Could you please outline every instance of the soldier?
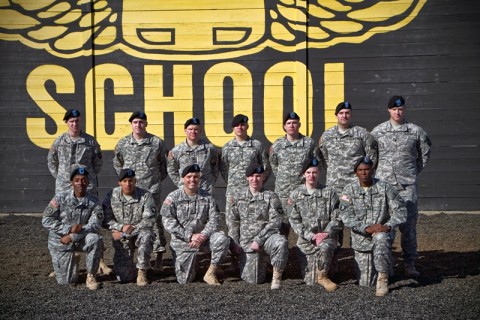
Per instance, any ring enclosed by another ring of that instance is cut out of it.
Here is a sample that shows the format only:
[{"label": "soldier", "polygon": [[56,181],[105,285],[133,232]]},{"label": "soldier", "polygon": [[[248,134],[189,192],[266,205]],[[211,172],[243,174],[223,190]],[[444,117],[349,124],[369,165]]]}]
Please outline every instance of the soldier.
[{"label": "soldier", "polygon": [[363,157],[354,168],[358,181],[349,184],[343,189],[343,193],[340,199],[340,213],[345,226],[351,228],[351,245],[354,250],[357,279],[362,286],[373,286],[376,276],[376,296],[384,296],[388,294],[388,277],[392,267],[392,245],[395,235],[395,228],[406,221],[407,212],[404,201],[395,188],[387,182],[373,178],[374,172],[374,163],[367,157]]},{"label": "soldier", "polygon": [[239,188],[230,199],[231,210],[227,218],[228,234],[234,243],[233,248],[234,252],[241,257],[240,262],[241,278],[250,283],[263,283],[265,279],[266,268],[265,263],[265,255],[270,256],[273,272],[271,289],[280,289],[282,274],[286,266],[288,258],[288,245],[287,240],[279,231],[281,224],[281,204],[276,193],[263,189],[264,181],[264,166],[254,163],[247,166],[246,173],[249,186]]},{"label": "soldier", "polygon": [[223,232],[219,231],[219,212],[212,195],[199,188],[200,182],[201,168],[197,163],[184,167],[181,174],[182,180],[182,187],[170,193],[164,201],[161,211],[165,228],[171,235],[170,248],[171,246],[177,281],[182,285],[193,281],[195,277],[195,262],[197,253],[204,249],[211,251],[211,263],[203,279],[210,285],[221,285],[216,274],[229,246],[229,239]]},{"label": "soldier", "polygon": [[[161,206],[161,182],[167,177],[166,160],[168,149],[163,140],[155,135],[148,133],[146,129],[148,125],[147,116],[144,112],[137,111],[132,113],[129,119],[132,129],[132,133],[121,139],[117,144],[115,148],[115,155],[113,159],[113,166],[118,176],[123,168],[133,169],[136,173],[136,183],[138,187],[148,190],[153,197],[157,211]],[[161,271],[163,268],[163,254],[166,250],[166,241],[161,217],[159,214],[154,225],[154,230],[156,237],[153,250],[156,254],[155,269]]]},{"label": "soldier", "polygon": [[99,145],[95,138],[81,130],[81,115],[79,111],[75,109],[70,109],[65,114],[63,119],[68,128],[68,131],[59,136],[54,142],[50,148],[47,159],[48,167],[52,175],[56,180],[56,186],[55,193],[60,193],[71,189],[71,184],[69,180],[69,175],[75,167],[83,167],[90,172],[88,191],[93,196],[98,197],[97,186],[98,186],[97,175],[100,171],[103,164],[102,153]]},{"label": "soldier", "polygon": [[301,125],[299,116],[294,112],[290,112],[285,115],[283,124],[283,128],[286,133],[284,137],[277,139],[271,147],[270,152],[270,162],[272,170],[276,178],[275,185],[275,192],[278,196],[281,202],[283,211],[282,218],[281,234],[285,235],[288,239],[289,228],[290,228],[287,215],[288,199],[291,192],[302,184],[302,168],[305,163],[310,161],[317,156],[319,152],[315,142],[312,138],[303,136],[299,131]]},{"label": "soldier", "polygon": [[305,179],[305,184],[299,187],[292,192],[289,199],[289,218],[292,229],[298,235],[297,246],[300,250],[300,261],[302,276],[306,285],[313,285],[317,283],[324,287],[329,293],[337,289],[337,285],[329,279],[328,274],[330,265],[336,248],[338,243],[339,234],[343,229],[343,224],[339,217],[339,200],[333,188],[320,185],[320,163],[316,158],[305,165],[302,171]]},{"label": "soldier", "polygon": [[[115,250],[114,261],[114,270],[118,280],[121,282],[130,282],[137,276],[137,286],[144,286],[148,284],[147,275],[147,271],[150,267],[150,257],[152,253],[155,236],[153,229],[157,216],[156,211],[155,202],[152,195],[149,191],[136,186],[135,171],[130,169],[122,169],[118,175],[119,186],[108,193],[103,203],[103,208],[105,216],[105,222],[109,227],[112,232],[113,246]],[[138,249],[136,268],[133,262],[134,257],[135,247],[139,248]]]},{"label": "soldier", "polygon": [[376,177],[386,181],[395,186],[406,203],[408,214],[406,223],[400,226],[401,236],[401,244],[405,265],[405,271],[408,276],[417,277],[421,274],[415,268],[415,260],[417,256],[417,248],[416,225],[418,218],[417,175],[425,168],[429,160],[431,149],[431,142],[426,132],[420,127],[414,124],[407,122],[404,117],[405,109],[405,100],[400,96],[393,96],[388,103],[388,109],[390,116],[389,120],[379,125],[372,130],[372,134],[378,142],[379,156],[378,167],[376,171]]},{"label": "soldier", "polygon": [[88,172],[84,167],[76,168],[71,172],[70,179],[73,189],[56,194],[43,213],[42,225],[49,230],[48,243],[56,278],[59,284],[75,284],[78,278],[78,268],[79,258],[74,252],[86,252],[86,266],[87,272],[86,287],[91,290],[96,290],[100,287],[95,278],[95,274],[98,269],[103,245],[102,237],[98,234],[103,220],[103,210],[97,202],[97,198],[89,194],[87,190],[89,183]]},{"label": "soldier", "polygon": [[222,176],[227,183],[226,194],[226,216],[230,210],[229,201],[228,201],[234,190],[240,187],[244,187],[248,185],[247,179],[245,177],[245,169],[252,163],[258,163],[263,165],[265,169],[264,177],[266,182],[270,174],[270,166],[267,153],[262,146],[261,142],[248,136],[247,131],[249,127],[248,122],[248,117],[242,114],[238,114],[233,119],[231,123],[235,137],[226,143],[222,149],[220,164],[220,172]]},{"label": "soldier", "polygon": [[191,118],[186,121],[184,126],[186,137],[185,141],[175,146],[170,152],[168,156],[167,167],[168,173],[173,182],[181,188],[183,181],[180,176],[183,168],[194,163],[199,165],[201,169],[201,175],[200,188],[210,193],[213,193],[214,185],[218,176],[219,164],[219,158],[217,150],[215,146],[204,139],[200,138],[202,131],[200,120],[197,118]]},{"label": "soldier", "polygon": [[356,181],[356,177],[354,171],[354,167],[358,160],[367,155],[373,162],[375,166],[377,162],[377,144],[375,140],[372,136],[366,129],[355,125],[351,123],[352,113],[352,105],[348,102],[342,102],[337,105],[335,112],[337,120],[337,124],[324,132],[321,137],[319,142],[319,146],[324,162],[324,166],[327,170],[327,178],[326,182],[328,186],[334,187],[337,194],[341,194],[343,187],[347,184]]}]

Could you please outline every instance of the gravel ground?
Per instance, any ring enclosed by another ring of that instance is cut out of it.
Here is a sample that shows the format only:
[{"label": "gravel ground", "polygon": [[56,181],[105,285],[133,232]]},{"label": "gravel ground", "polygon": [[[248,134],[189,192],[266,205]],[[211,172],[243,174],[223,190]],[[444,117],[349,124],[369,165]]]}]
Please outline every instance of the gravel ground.
[{"label": "gravel ground", "polygon": [[[406,278],[402,273],[403,265],[399,249],[398,238],[395,244],[396,274],[390,281],[391,294],[382,298],[375,297],[374,288],[363,288],[355,284],[353,269],[353,254],[348,244],[348,229],[345,236],[344,247],[338,252],[338,260],[333,278],[341,286],[335,293],[328,293],[318,286],[308,287],[302,283],[296,263],[295,236],[290,236],[290,258],[281,290],[271,291],[269,284],[249,285],[239,280],[238,275],[226,268],[223,286],[210,287],[201,280],[207,265],[206,258],[195,282],[184,287],[176,283],[169,252],[166,257],[166,267],[163,273],[148,273],[152,282],[149,286],[140,288],[133,284],[118,284],[113,276],[98,276],[104,288],[93,292],[85,288],[85,268],[82,260],[80,284],[73,286],[59,286],[54,279],[47,276],[52,269],[47,246],[47,231],[41,227],[41,217],[7,215],[0,218],[0,253],[2,261],[0,276],[0,319],[131,319],[163,318],[184,319],[347,319],[368,319],[372,318],[395,319],[478,319],[480,312],[480,215],[466,214],[421,215],[418,223],[419,257],[417,265],[422,276],[416,280]],[[113,254],[110,241],[106,241],[106,261],[111,267]]]}]

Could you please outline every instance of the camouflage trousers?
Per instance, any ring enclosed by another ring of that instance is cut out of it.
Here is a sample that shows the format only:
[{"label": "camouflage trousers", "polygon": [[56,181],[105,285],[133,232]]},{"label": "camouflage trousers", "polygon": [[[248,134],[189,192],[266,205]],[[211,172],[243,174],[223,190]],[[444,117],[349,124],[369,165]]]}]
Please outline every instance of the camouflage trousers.
[{"label": "camouflage trousers", "polygon": [[280,234],[284,235],[288,240],[288,238],[290,230],[290,225],[289,218],[287,214],[288,202],[288,197],[279,197],[282,207],[282,221],[280,229]]},{"label": "camouflage trousers", "polygon": [[175,272],[178,283],[182,284],[186,284],[193,281],[196,275],[195,270],[197,254],[201,251],[211,252],[211,264],[216,265],[220,264],[229,249],[229,238],[222,232],[215,232],[210,237],[199,249],[191,248],[185,243],[181,246],[171,243],[172,255],[173,261],[175,268]]},{"label": "camouflage trousers", "polygon": [[300,247],[299,256],[299,261],[301,269],[301,275],[304,281],[308,285],[315,285],[317,282],[317,274],[319,270],[323,270],[328,273],[330,268],[331,263],[334,255],[335,250],[337,247],[337,243],[336,239],[324,239],[319,246],[312,245],[315,249],[314,253],[305,254]]},{"label": "camouflage trousers", "polygon": [[418,210],[417,185],[407,185],[402,187],[399,191],[400,196],[404,199],[406,205],[407,211],[407,219],[405,223],[400,225],[399,229],[401,233],[401,244],[403,255],[404,260],[408,263],[413,263],[418,255],[417,250],[417,235],[416,228],[418,217]]},{"label": "camouflage trousers", "polygon": [[[153,246],[155,235],[152,230],[139,230],[138,233],[127,239],[113,240],[113,246],[115,250],[113,259],[114,265],[114,271],[119,282],[129,282],[134,280],[137,275],[137,269],[144,269],[146,270],[150,268],[150,258],[153,250]],[[137,261],[136,266],[134,263],[135,248],[137,248]]]},{"label": "camouflage trousers", "polygon": [[381,272],[391,274],[393,269],[393,264],[391,252],[392,248],[392,244],[395,236],[395,232],[384,233],[383,231],[372,236],[372,240],[373,246],[372,251],[355,251],[355,269],[356,277],[360,285],[370,287],[375,286],[378,272]]},{"label": "camouflage trousers", "polygon": [[74,284],[78,279],[78,265],[77,267],[79,257],[75,255],[75,252],[86,252],[86,267],[87,273],[97,274],[96,273],[99,267],[100,258],[102,254],[103,243],[101,235],[90,233],[85,236],[85,238],[75,243],[71,243],[67,245],[62,245],[59,241],[59,237],[49,237],[49,245],[48,245],[57,281],[60,284]]},{"label": "camouflage trousers", "polygon": [[166,246],[167,242],[166,241],[164,228],[161,214],[159,213],[162,205],[161,197],[161,193],[154,193],[152,195],[154,199],[157,213],[155,225],[154,226],[155,240],[153,244],[153,252],[160,253],[164,253],[166,250]]},{"label": "camouflage trousers", "polygon": [[272,234],[265,242],[260,252],[243,252],[240,257],[240,266],[241,278],[248,283],[259,284],[265,282],[265,278],[268,260],[270,258],[271,265],[275,268],[283,271],[285,269],[288,259],[288,243],[285,237],[279,234]]}]

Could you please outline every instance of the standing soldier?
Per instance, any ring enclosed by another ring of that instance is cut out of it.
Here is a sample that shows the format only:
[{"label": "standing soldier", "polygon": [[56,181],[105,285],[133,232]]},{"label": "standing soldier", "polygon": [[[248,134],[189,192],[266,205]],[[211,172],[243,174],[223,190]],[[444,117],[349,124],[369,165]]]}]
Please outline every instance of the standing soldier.
[{"label": "standing soldier", "polygon": [[300,257],[301,270],[304,281],[307,285],[313,285],[317,283],[324,287],[329,293],[337,289],[337,285],[329,279],[328,274],[330,265],[336,248],[338,244],[339,233],[343,230],[343,224],[340,219],[338,210],[339,200],[333,188],[320,185],[320,169],[321,165],[317,159],[313,159],[303,167],[303,175],[305,179],[305,184],[299,187],[291,193],[289,201],[289,216],[291,227],[298,236],[297,245],[301,252]]},{"label": "standing soldier", "polygon": [[[147,119],[147,115],[143,112],[136,111],[132,113],[129,119],[132,129],[132,134],[120,139],[115,148],[115,155],[113,159],[113,166],[118,176],[123,168],[133,169],[136,173],[136,183],[138,187],[148,190],[152,194],[157,210],[161,207],[161,182],[167,177],[166,161],[166,157],[168,150],[163,140],[160,138],[147,132],[146,128],[148,124]],[[156,254],[155,268],[161,271],[163,267],[162,257],[166,249],[166,242],[163,225],[159,214],[154,225],[154,230],[156,237],[153,250]]]},{"label": "standing soldier", "polygon": [[[98,193],[97,188],[98,184],[97,175],[101,170],[103,164],[102,153],[99,145],[95,138],[81,130],[81,113],[76,109],[70,109],[65,114],[63,119],[68,128],[68,131],[59,136],[54,142],[50,148],[47,159],[48,167],[52,175],[56,180],[56,184],[55,193],[58,194],[72,189],[69,179],[70,174],[75,167],[84,167],[89,173],[89,178],[88,193],[94,197],[98,197]],[[100,267],[99,272],[105,274],[110,274],[114,271],[107,266],[102,257],[100,261]],[[54,272],[51,272],[50,277],[56,276]]]},{"label": "standing soldier", "polygon": [[362,157],[367,156],[373,161],[375,166],[377,162],[377,143],[371,134],[364,128],[351,124],[352,112],[352,105],[348,102],[342,102],[337,105],[335,112],[337,120],[337,125],[325,131],[320,138],[319,145],[324,162],[324,166],[327,170],[327,185],[333,187],[338,194],[341,194],[343,187],[347,184],[357,180],[354,171],[354,166]]},{"label": "standing soldier", "polygon": [[275,192],[280,199],[283,211],[282,220],[281,233],[288,238],[290,225],[289,224],[287,215],[288,199],[291,192],[302,184],[302,168],[304,164],[311,161],[319,152],[315,142],[312,138],[303,136],[299,131],[301,125],[299,116],[294,112],[290,112],[285,115],[283,124],[283,128],[286,133],[284,137],[277,139],[271,147],[270,152],[270,161],[271,167],[276,179],[275,184]]},{"label": "standing soldier", "polygon": [[400,96],[393,96],[389,101],[387,106],[390,115],[390,119],[374,128],[372,134],[378,142],[379,154],[378,167],[376,173],[376,177],[390,183],[396,187],[405,201],[408,213],[406,223],[400,226],[401,236],[401,243],[405,265],[405,271],[408,276],[417,277],[421,274],[415,269],[415,260],[417,256],[416,225],[418,218],[417,176],[425,167],[429,161],[431,149],[431,142],[426,132],[420,127],[414,124],[407,122],[404,117],[405,109],[405,100]]},{"label": "standing soldier", "polygon": [[96,290],[100,287],[95,278],[96,271],[98,270],[103,246],[102,238],[98,233],[101,228],[103,217],[103,211],[96,198],[86,191],[89,184],[88,172],[84,167],[74,169],[71,173],[70,178],[72,189],[56,194],[43,213],[42,225],[49,230],[48,245],[52,260],[55,276],[59,284],[75,284],[78,278],[78,268],[79,258],[74,252],[86,252],[86,266],[87,272],[86,287],[91,290]]},{"label": "standing soldier", "polygon": [[227,218],[228,234],[234,243],[233,250],[236,254],[241,256],[240,262],[241,278],[250,283],[263,283],[265,279],[266,268],[265,263],[265,255],[270,256],[273,272],[271,289],[279,289],[283,272],[286,266],[288,258],[288,246],[287,239],[278,232],[281,225],[281,204],[276,194],[263,188],[265,178],[263,165],[253,163],[248,166],[245,173],[248,181],[248,186],[239,188],[230,199],[231,210]]},{"label": "standing soldier", "polygon": [[214,185],[218,176],[219,166],[219,156],[216,147],[204,139],[200,138],[202,131],[200,120],[197,118],[191,118],[186,121],[184,126],[186,137],[185,141],[175,146],[170,152],[168,156],[167,167],[168,173],[173,182],[180,188],[184,182],[181,176],[183,168],[194,163],[199,165],[201,169],[200,188],[208,192],[213,194]]},{"label": "standing soldier", "polygon": [[177,280],[181,285],[194,281],[195,275],[196,254],[203,249],[208,249],[211,253],[211,263],[203,279],[210,285],[220,285],[216,274],[225,255],[228,251],[229,239],[223,232],[219,231],[219,212],[216,204],[211,194],[199,188],[201,169],[197,163],[183,168],[181,175],[182,179],[182,187],[170,193],[164,201],[161,211],[165,228],[172,236],[170,241]]},{"label": "standing soldier", "polygon": [[[118,280],[121,282],[128,282],[133,280],[137,275],[137,286],[144,286],[148,284],[147,275],[147,271],[150,267],[150,257],[153,250],[153,244],[155,237],[153,230],[157,215],[154,200],[150,192],[142,188],[136,187],[135,171],[128,169],[122,169],[118,175],[119,186],[108,193],[103,203],[103,208],[105,216],[105,223],[108,224],[112,232],[113,242],[113,246],[115,250],[114,261],[114,270]],[[135,247],[138,247],[137,261],[136,268],[133,262]]]},{"label": "standing soldier", "polygon": [[245,177],[245,172],[248,166],[253,163],[258,163],[264,166],[265,170],[264,176],[266,181],[270,174],[270,166],[267,153],[264,149],[260,141],[251,138],[247,133],[249,126],[248,121],[248,117],[242,114],[238,114],[233,119],[231,123],[235,137],[226,143],[222,149],[220,164],[220,172],[222,176],[227,183],[226,196],[226,217],[230,210],[229,199],[236,188],[242,187],[246,187],[248,183]]},{"label": "standing soldier", "polygon": [[387,182],[373,178],[374,172],[374,163],[366,156],[359,161],[355,168],[355,173],[359,180],[349,184],[343,189],[343,193],[340,199],[340,214],[345,226],[351,228],[351,245],[355,253],[355,261],[357,278],[361,286],[373,286],[376,278],[376,296],[384,296],[388,294],[388,276],[393,267],[391,252],[395,233],[395,228],[406,221],[407,212],[404,201],[395,188]]}]

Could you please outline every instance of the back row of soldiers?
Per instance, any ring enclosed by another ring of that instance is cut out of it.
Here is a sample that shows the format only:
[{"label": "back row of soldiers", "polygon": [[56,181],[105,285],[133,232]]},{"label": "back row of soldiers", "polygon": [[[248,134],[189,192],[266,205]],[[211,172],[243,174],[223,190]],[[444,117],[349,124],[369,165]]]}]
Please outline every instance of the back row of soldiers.
[{"label": "back row of soldiers", "polygon": [[[224,145],[220,156],[213,145],[201,137],[202,129],[199,119],[191,118],[185,124],[186,140],[169,151],[161,139],[147,132],[147,115],[142,112],[134,112],[129,120],[132,125],[132,134],[120,140],[115,149],[114,167],[119,177],[119,191],[123,192],[122,181],[130,177],[139,188],[148,190],[154,203],[153,211],[162,208],[161,214],[147,214],[155,226],[153,251],[157,254],[155,267],[161,268],[162,255],[166,247],[162,219],[172,236],[171,244],[178,281],[185,284],[194,278],[190,271],[194,257],[186,249],[195,252],[207,243],[217,252],[215,262],[212,250],[212,264],[204,278],[207,283],[219,284],[215,274],[225,244],[232,254],[244,257],[241,266],[243,280],[258,283],[265,279],[261,272],[252,276],[248,271],[252,263],[261,264],[264,250],[270,256],[274,271],[272,288],[278,288],[288,254],[286,239],[291,224],[298,237],[298,246],[304,254],[303,273],[306,284],[319,283],[330,291],[336,290],[336,285],[328,279],[328,265],[338,242],[338,233],[343,227],[340,211],[358,211],[358,219],[372,219],[371,215],[385,215],[369,224],[347,224],[355,234],[362,234],[370,245],[358,247],[352,242],[359,270],[382,264],[372,256],[372,244],[380,232],[392,234],[388,239],[393,241],[395,225],[400,225],[406,271],[409,276],[418,276],[414,263],[416,255],[416,221],[418,216],[416,186],[417,175],[428,162],[431,145],[427,134],[419,127],[404,120],[405,102],[401,96],[395,96],[388,101],[389,120],[376,127],[371,133],[351,123],[352,105],[344,101],[336,107],[337,125],[324,132],[317,146],[314,140],[299,133],[300,117],[292,111],[284,117],[285,136],[275,140],[268,154],[259,141],[248,137],[248,116],[237,115],[231,120],[235,137]],[[96,174],[101,170],[102,156],[98,142],[80,130],[78,110],[69,110],[64,118],[69,130],[54,142],[48,156],[49,168],[56,179],[56,193],[70,190],[70,174],[72,166],[80,166],[90,173],[88,190],[96,196]],[[187,233],[179,217],[203,211],[199,195],[215,204],[211,195],[219,172],[227,182],[226,221],[230,238],[230,243],[218,234],[212,244],[209,240],[212,234],[218,233],[213,229],[204,233],[199,227],[210,221],[209,214]],[[378,206],[385,205],[373,191],[380,194],[378,188],[371,188],[375,180],[365,187],[355,169],[370,166],[376,177],[387,182],[387,187],[383,187],[383,198],[388,194],[386,212],[380,214]],[[132,238],[132,230],[111,222],[118,218],[111,205],[112,193],[104,201],[105,220],[108,224],[116,241]],[[169,194],[162,205],[160,197],[162,180],[168,175],[180,189]],[[198,187],[192,195],[188,195],[186,181],[192,175],[198,175]],[[267,192],[263,187],[271,172],[275,175],[275,192]],[[321,166],[327,169],[327,187],[319,185],[319,171]],[[360,284],[371,285],[375,277],[375,271],[371,276],[359,275]],[[381,270],[383,286],[380,291],[377,284],[377,295],[384,295],[387,281]],[[372,225],[385,225],[389,220],[397,221],[386,229],[378,227],[364,231]],[[138,278],[149,267],[146,263],[138,263]],[[186,246],[174,248],[176,239],[185,242]],[[361,184],[360,191],[345,187],[352,184]],[[406,204],[405,221],[401,219],[403,200]],[[248,213],[264,223],[256,225]],[[329,252],[326,259],[321,257],[320,251]],[[56,211],[50,204],[45,213]],[[349,216],[342,214],[345,219],[352,220],[355,214]],[[253,247],[244,242],[249,236]],[[114,266],[117,276],[123,272]],[[146,284],[146,271],[143,280],[137,283]],[[183,230],[182,237],[178,233],[178,227]],[[275,240],[266,241],[273,235]],[[249,253],[256,254],[247,259]],[[359,195],[363,203],[357,201]]]}]

